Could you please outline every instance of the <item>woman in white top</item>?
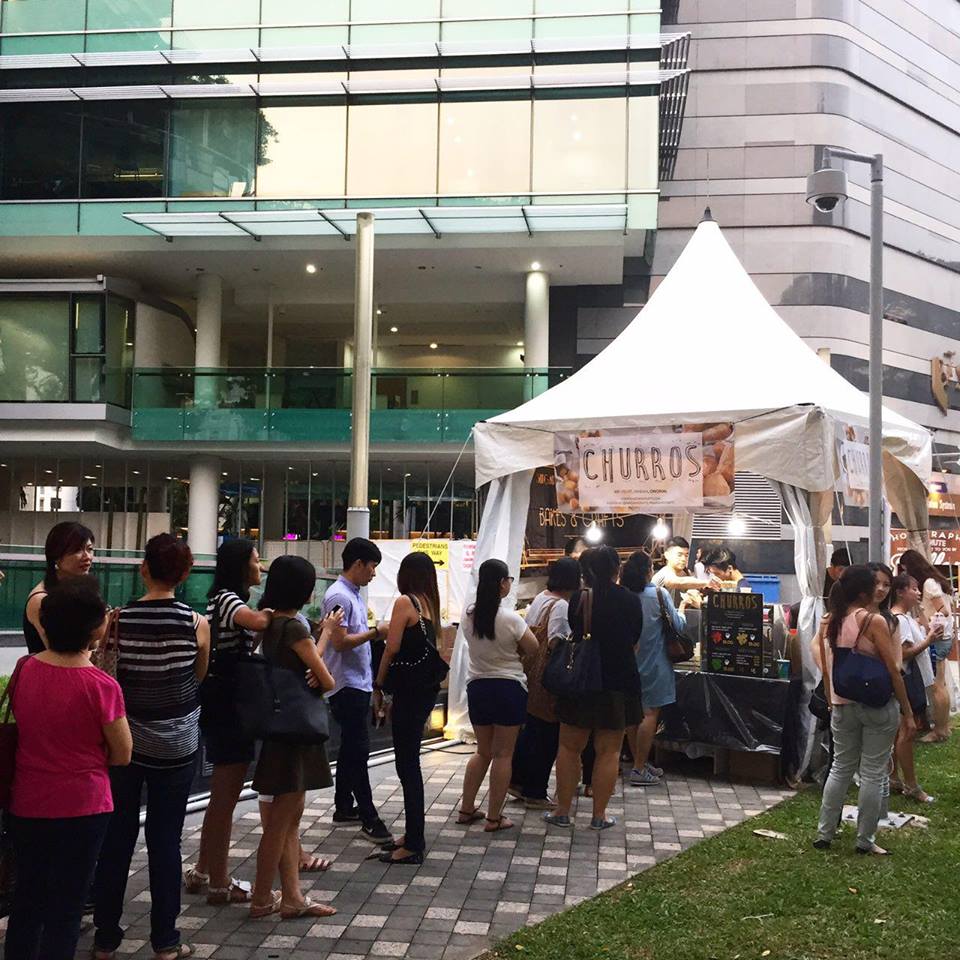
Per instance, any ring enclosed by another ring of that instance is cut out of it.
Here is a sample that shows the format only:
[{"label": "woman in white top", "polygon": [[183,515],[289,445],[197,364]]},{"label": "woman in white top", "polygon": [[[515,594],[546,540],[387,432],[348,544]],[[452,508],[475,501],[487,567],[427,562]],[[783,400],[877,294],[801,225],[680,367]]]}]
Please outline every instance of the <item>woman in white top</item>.
[{"label": "woman in white top", "polygon": [[521,656],[533,656],[537,649],[537,640],[520,615],[501,606],[502,600],[509,594],[513,580],[506,563],[491,558],[481,563],[475,603],[466,610],[462,626],[468,646],[469,662],[467,690],[469,715],[477,740],[477,751],[468,763],[465,773],[462,801],[458,823],[468,824],[484,817],[476,807],[477,794],[489,767],[490,779],[485,832],[512,828],[514,824],[501,814],[511,775],[513,753],[519,731],[526,718],[527,686]]},{"label": "woman in white top", "polygon": [[[925,662],[929,665],[928,647],[942,637],[943,627],[941,623],[933,624],[926,630],[911,615],[922,597],[918,582],[909,574],[901,574],[893,579],[891,613],[897,618],[904,665],[906,676],[915,671],[922,677],[921,665]],[[923,803],[933,803],[933,798],[925,793],[917,782],[914,761],[914,737],[906,735],[902,728],[897,733],[894,756],[894,779],[898,771],[902,771],[902,794]]]},{"label": "woman in white top", "polygon": [[950,701],[946,678],[946,660],[953,646],[954,630],[951,589],[950,582],[932,566],[918,551],[908,550],[902,555],[898,571],[909,575],[920,585],[922,592],[920,604],[922,614],[921,621],[927,625],[943,623],[943,635],[932,644],[936,667],[935,681],[931,692],[933,713],[934,730],[922,739],[923,742],[942,742],[950,737],[949,717]]}]

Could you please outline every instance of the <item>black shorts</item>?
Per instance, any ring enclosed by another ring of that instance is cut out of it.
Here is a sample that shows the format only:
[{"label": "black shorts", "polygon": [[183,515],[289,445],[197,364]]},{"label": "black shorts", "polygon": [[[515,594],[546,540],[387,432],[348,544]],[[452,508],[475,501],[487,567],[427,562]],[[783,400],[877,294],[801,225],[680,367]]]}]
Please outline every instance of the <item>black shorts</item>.
[{"label": "black shorts", "polygon": [[499,678],[479,678],[470,681],[467,686],[468,712],[471,724],[475,726],[499,725],[504,726],[519,726],[526,723],[527,692],[518,680]]},{"label": "black shorts", "polygon": [[235,726],[217,724],[204,730],[205,760],[213,765],[226,765],[243,764],[248,765],[254,761],[256,741],[245,738]]}]

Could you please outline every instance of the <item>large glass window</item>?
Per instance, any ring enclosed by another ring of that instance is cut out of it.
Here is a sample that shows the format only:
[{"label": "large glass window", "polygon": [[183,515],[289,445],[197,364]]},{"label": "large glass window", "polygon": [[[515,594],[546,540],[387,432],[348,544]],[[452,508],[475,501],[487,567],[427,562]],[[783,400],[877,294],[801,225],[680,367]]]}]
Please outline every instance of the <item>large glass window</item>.
[{"label": "large glass window", "polygon": [[440,193],[472,196],[487,193],[527,193],[530,188],[530,134],[531,100],[513,100],[461,102],[443,102],[440,108]]},{"label": "large glass window", "polygon": [[170,172],[170,195],[188,197],[221,196],[231,197],[249,195],[253,190],[255,145],[257,124],[256,111],[252,104],[213,106],[199,104],[175,107],[171,113]]},{"label": "large glass window", "polygon": [[644,97],[631,97],[628,102],[629,116],[629,161],[628,186],[632,189],[657,189],[659,178],[659,99],[656,95]]},{"label": "large glass window", "polygon": [[141,104],[120,102],[91,105],[86,108],[83,132],[83,196],[93,198],[134,197],[164,196],[164,147],[167,111],[165,107],[151,103]]},{"label": "large glass window", "polygon": [[69,376],[69,300],[67,296],[19,297],[0,297],[0,399],[7,401],[57,402],[68,400]]},{"label": "large glass window", "polygon": [[56,199],[77,197],[80,141],[80,110],[78,105],[57,103],[53,104],[20,104],[7,106],[2,113],[2,195],[4,199]]},{"label": "large glass window", "polygon": [[179,29],[186,27],[209,27],[258,24],[260,19],[260,0],[195,0],[174,0],[174,26]]},{"label": "large glass window", "polygon": [[442,40],[475,42],[530,38],[533,34],[533,19],[473,20],[459,19],[478,15],[480,8],[485,17],[503,16],[511,18],[533,13],[534,5],[533,0],[484,0],[481,8],[475,0],[443,0],[443,15],[449,21],[442,24]]},{"label": "large glass window", "polygon": [[399,5],[396,0],[351,0],[351,17],[352,21],[383,21],[351,27],[350,44],[369,44],[429,41],[439,39],[439,23],[435,21],[423,23],[400,23],[396,21],[408,21],[438,18],[440,14],[440,0],[405,0]]},{"label": "large glass window", "polygon": [[[303,0],[262,0],[261,24],[297,24],[306,20],[317,23],[348,23],[350,19],[350,0],[312,0],[305,16]],[[290,27],[262,28],[260,46],[269,47],[340,44],[349,42],[349,28],[345,25],[324,27]]]},{"label": "large glass window", "polygon": [[[87,0],[87,29],[94,30],[164,27],[169,27],[171,22],[172,0]],[[81,7],[75,0],[72,6]]]},{"label": "large glass window", "polygon": [[534,101],[533,188],[535,192],[562,192],[624,189],[626,176],[626,98],[621,98],[548,99],[541,96]]},{"label": "large glass window", "polygon": [[436,192],[436,169],[438,104],[434,103],[393,103],[356,105],[350,108],[348,153],[348,194],[355,196],[428,195]]},{"label": "large glass window", "polygon": [[33,54],[53,52],[75,52],[83,50],[83,34],[67,34],[60,31],[83,30],[85,14],[84,4],[75,0],[17,0],[3,3],[3,32],[9,34],[52,31],[57,31],[59,35],[43,36],[4,37],[0,51],[3,55],[20,54]]},{"label": "large glass window", "polygon": [[343,103],[334,105],[277,107],[264,108],[261,112],[257,164],[257,195],[261,197],[294,196],[337,197],[343,194],[345,183],[347,108]]},{"label": "large glass window", "polygon": [[131,378],[134,356],[134,331],[135,304],[129,300],[108,292],[106,307],[106,347],[103,401],[130,408],[132,382]]}]

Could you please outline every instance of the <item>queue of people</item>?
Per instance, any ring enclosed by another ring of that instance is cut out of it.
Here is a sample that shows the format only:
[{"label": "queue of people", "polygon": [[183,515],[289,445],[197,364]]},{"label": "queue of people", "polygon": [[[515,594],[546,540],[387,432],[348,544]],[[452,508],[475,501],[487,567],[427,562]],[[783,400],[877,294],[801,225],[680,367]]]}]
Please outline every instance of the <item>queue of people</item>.
[{"label": "queue of people", "polygon": [[[334,786],[334,825],[356,828],[386,865],[419,865],[425,856],[425,805],[419,741],[447,669],[437,649],[440,606],[435,564],[425,553],[412,553],[401,562],[390,624],[369,628],[361,590],[370,583],[382,558],[376,544],[359,538],[344,545],[342,574],[324,596],[322,621],[312,624],[301,613],[316,588],[316,569],[302,557],[278,557],[256,611],[248,601],[262,574],[259,556],[251,541],[227,540],[219,550],[205,618],[175,598],[194,561],[187,544],[165,533],[149,540],[140,571],[145,593],[122,608],[108,613],[91,570],[94,535],[79,523],[54,526],[46,543],[46,575],[28,597],[23,626],[32,654],[20,662],[9,685],[19,736],[10,816],[19,873],[6,941],[7,959],[73,957],[85,906],[92,891],[95,960],[111,960],[122,950],[124,897],[145,793],[151,941],[156,960],[179,960],[192,954],[177,927],[183,889],[214,904],[244,904],[251,918],[330,917],[336,910],[303,894],[301,873],[329,869],[331,862],[302,849],[300,832],[306,792]],[[676,700],[673,669],[665,650],[669,633],[686,629],[680,593],[731,582],[737,559],[719,547],[703,558],[704,575],[689,575],[686,541],[669,544],[667,572],[652,576],[650,556],[638,551],[623,564],[615,549],[602,545],[552,563],[546,585],[522,617],[503,605],[515,582],[506,563],[492,558],[480,565],[477,594],[462,618],[468,656],[467,699],[478,748],[467,765],[457,823],[483,822],[488,833],[515,828],[506,811],[508,795],[521,800],[554,828],[569,828],[578,784],[592,801],[591,829],[604,832],[616,823],[607,813],[625,743],[634,759],[627,783],[640,788],[662,783],[663,772],[649,761],[661,709]],[[933,802],[918,784],[913,749],[918,715],[932,702],[935,741],[950,732],[935,699],[952,611],[949,586],[920,555],[904,554],[897,577],[881,563],[839,570],[813,653],[824,674],[834,748],[815,845],[827,848],[835,837],[847,788],[859,772],[858,852],[883,856],[874,836],[891,787],[920,802]],[[241,722],[234,695],[243,655],[258,649],[273,669],[290,671],[327,702],[342,743],[334,782],[323,743],[251,739]],[[370,711],[378,723],[391,722],[396,767],[404,798],[404,834],[395,838],[376,809],[367,771]],[[259,795],[262,830],[253,885],[229,875],[228,854],[236,803],[254,761],[253,786]],[[558,645],[569,638],[595,641],[599,685],[584,693],[551,692],[545,673]],[[202,731],[213,770],[197,863],[183,871],[179,844]],[[848,676],[834,685],[854,651],[881,664],[890,686],[884,703],[860,702]],[[489,776],[485,810],[477,805],[482,783]],[[557,798],[547,789],[555,764]]]}]

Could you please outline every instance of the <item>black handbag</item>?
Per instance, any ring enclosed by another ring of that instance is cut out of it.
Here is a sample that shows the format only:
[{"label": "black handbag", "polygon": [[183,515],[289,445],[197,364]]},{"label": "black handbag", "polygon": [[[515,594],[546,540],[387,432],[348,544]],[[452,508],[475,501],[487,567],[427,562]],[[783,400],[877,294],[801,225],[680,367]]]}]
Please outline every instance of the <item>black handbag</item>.
[{"label": "black handbag", "polygon": [[863,620],[853,648],[835,648],[832,676],[833,687],[838,696],[871,708],[877,708],[885,706],[893,696],[893,682],[885,664],[879,658],[860,653],[858,649],[859,641],[873,615],[869,613]]},{"label": "black handbag", "polygon": [[667,656],[672,663],[680,663],[690,660],[694,653],[694,644],[691,638],[677,630],[667,609],[662,587],[655,587],[661,615],[662,628]]},{"label": "black handbag", "polygon": [[[306,668],[295,670],[279,666],[261,654],[246,652],[239,656],[234,673],[235,689],[235,703],[240,729],[245,738],[302,745],[316,745],[324,743],[329,737],[329,720],[327,704],[320,693],[309,687],[306,677]],[[291,621],[289,619],[281,631],[281,639]]]},{"label": "black handbag", "polygon": [[[927,708],[927,697],[922,675],[914,659],[908,665],[903,674],[903,678],[909,703],[914,714],[923,714]],[[925,651],[918,655],[926,655]]]},{"label": "black handbag", "polygon": [[437,688],[446,678],[450,668],[443,659],[430,635],[423,617],[420,605],[416,597],[408,595],[419,617],[419,625],[423,641],[422,647],[413,651],[401,649],[400,653],[390,663],[383,688],[388,693],[394,693],[399,689],[415,688],[420,690]]},{"label": "black handbag", "polygon": [[603,692],[602,666],[598,641],[592,635],[592,590],[587,589],[580,592],[578,599],[578,624],[569,636],[556,641],[543,673],[543,687],[554,696],[570,698]]},{"label": "black handbag", "polygon": [[235,679],[232,659],[229,664],[223,659],[218,659],[218,647],[220,616],[219,594],[214,599],[214,614],[210,622],[210,653],[207,673],[199,688],[199,698],[201,707],[200,720],[200,728],[205,733],[213,729],[234,728],[238,722],[235,700]]}]

